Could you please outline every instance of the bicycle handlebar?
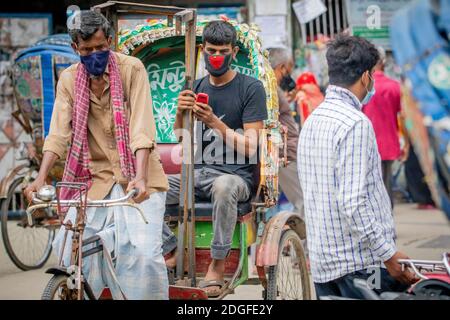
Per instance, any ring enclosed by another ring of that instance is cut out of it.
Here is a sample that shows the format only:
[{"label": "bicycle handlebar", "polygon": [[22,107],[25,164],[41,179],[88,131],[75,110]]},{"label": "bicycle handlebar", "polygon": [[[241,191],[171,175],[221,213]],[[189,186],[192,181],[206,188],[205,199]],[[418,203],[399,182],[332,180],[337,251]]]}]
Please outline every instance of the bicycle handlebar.
[{"label": "bicycle handlebar", "polygon": [[[115,199],[99,200],[87,200],[87,206],[92,207],[105,207],[109,204],[112,204],[120,202],[128,201],[138,193],[138,189],[133,189],[124,196],[120,198]],[[58,205],[58,201],[56,200],[47,201],[39,199],[34,192],[33,195],[32,202],[36,204],[43,204],[41,203]],[[80,200],[60,200],[59,202],[61,206],[76,206],[80,204]]]},{"label": "bicycle handlebar", "polygon": [[419,269],[424,269],[432,272],[437,271],[450,273],[450,264],[448,260],[450,256],[448,253],[444,253],[441,261],[420,260],[408,259],[399,259],[397,263],[401,264],[403,269],[407,267],[411,268],[416,275],[423,280],[429,279],[421,273]]},{"label": "bicycle handlebar", "polygon": [[[85,204],[78,200],[60,200],[59,205],[65,207],[74,207],[78,208],[82,206],[91,207],[103,207],[124,206],[131,207],[137,210],[143,219],[144,223],[149,224],[145,217],[141,209],[138,205],[128,202],[132,198],[138,193],[138,189],[132,189],[128,194],[123,197],[115,199],[99,200],[88,200]],[[32,216],[33,212],[38,209],[44,209],[58,206],[58,202],[57,200],[45,201],[38,198],[35,193],[33,193],[32,202],[34,205],[28,207],[26,211],[29,225],[31,226],[33,225]]]}]

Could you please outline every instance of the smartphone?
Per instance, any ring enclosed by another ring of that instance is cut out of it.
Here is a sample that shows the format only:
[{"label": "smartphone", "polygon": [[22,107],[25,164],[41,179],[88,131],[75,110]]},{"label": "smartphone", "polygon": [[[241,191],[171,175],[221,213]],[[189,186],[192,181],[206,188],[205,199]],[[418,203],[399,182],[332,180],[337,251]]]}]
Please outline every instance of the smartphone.
[{"label": "smartphone", "polygon": [[208,94],[204,93],[198,93],[197,96],[196,102],[202,103],[204,104],[208,104],[209,98]]}]

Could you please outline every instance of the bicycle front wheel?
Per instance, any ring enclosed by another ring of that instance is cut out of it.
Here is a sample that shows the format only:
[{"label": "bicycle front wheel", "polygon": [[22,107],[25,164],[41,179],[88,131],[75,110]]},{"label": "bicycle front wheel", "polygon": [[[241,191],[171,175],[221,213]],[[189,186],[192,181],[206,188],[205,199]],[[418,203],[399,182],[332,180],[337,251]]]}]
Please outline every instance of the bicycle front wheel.
[{"label": "bicycle front wheel", "polygon": [[8,193],[7,198],[2,200],[1,205],[1,224],[2,236],[5,249],[12,262],[20,269],[24,271],[41,268],[49,258],[52,250],[52,244],[55,234],[55,227],[45,225],[47,218],[45,214],[36,220],[34,226],[29,226],[27,222],[26,208],[28,207],[28,203],[22,191],[22,178],[15,180],[10,187]]},{"label": "bicycle front wheel", "polygon": [[77,292],[79,291],[73,289],[69,289],[68,282],[70,278],[66,275],[54,275],[49,281],[41,297],[41,300],[77,300]]}]

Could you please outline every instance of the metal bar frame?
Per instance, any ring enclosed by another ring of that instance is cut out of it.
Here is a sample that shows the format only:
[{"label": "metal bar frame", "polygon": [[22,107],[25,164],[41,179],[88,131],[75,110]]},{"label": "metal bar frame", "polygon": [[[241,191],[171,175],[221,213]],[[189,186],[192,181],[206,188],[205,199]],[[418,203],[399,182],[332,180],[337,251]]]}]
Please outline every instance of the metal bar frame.
[{"label": "metal bar frame", "polygon": [[[182,35],[184,24],[185,42],[185,58],[186,78],[185,89],[192,89],[195,76],[196,34],[196,10],[183,8],[172,6],[164,6],[116,1],[108,1],[104,3],[93,7],[92,9],[103,13],[113,24],[116,34],[114,41],[114,48],[117,49],[118,43],[118,21],[121,16],[132,14],[147,16],[152,15],[166,16],[169,23],[175,21],[176,35]],[[177,260],[177,276],[178,280],[184,280],[184,265],[185,247],[186,235],[188,238],[189,268],[188,276],[191,281],[191,286],[196,286],[195,271],[195,216],[194,181],[193,177],[194,169],[193,165],[194,161],[193,148],[193,116],[191,112],[185,112],[183,115],[183,129],[191,134],[189,139],[183,139],[183,159],[181,175],[180,206],[180,212],[178,222],[178,246],[179,254]]]},{"label": "metal bar frame", "polygon": [[167,6],[153,5],[140,3],[136,3],[117,1],[107,1],[107,2],[91,7],[91,10],[94,10],[103,13],[106,17],[112,24],[115,31],[114,42],[113,49],[117,50],[118,44],[118,22],[121,16],[132,14],[153,15],[166,16],[169,22],[172,21],[174,16],[178,13],[187,10],[184,8],[173,6]]},{"label": "metal bar frame", "polygon": [[330,21],[330,36],[333,37],[334,35],[334,21],[333,12],[334,12],[332,4],[332,0],[328,0],[328,13]]}]

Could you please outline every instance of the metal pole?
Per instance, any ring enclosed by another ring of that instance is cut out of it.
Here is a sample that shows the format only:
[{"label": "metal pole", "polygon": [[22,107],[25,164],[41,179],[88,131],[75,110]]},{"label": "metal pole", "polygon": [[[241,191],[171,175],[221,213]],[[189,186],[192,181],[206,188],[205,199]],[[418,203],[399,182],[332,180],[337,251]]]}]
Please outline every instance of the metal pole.
[{"label": "metal pole", "polygon": [[334,21],[333,12],[334,12],[332,4],[332,0],[328,0],[328,13],[330,21],[330,36],[333,37],[334,35]]},{"label": "metal pole", "polygon": [[314,42],[314,39],[313,24],[311,20],[308,24],[309,29],[309,33],[310,37],[309,42],[310,43]]},{"label": "metal pole", "polygon": [[340,33],[341,31],[341,24],[340,15],[339,0],[336,0],[335,3],[336,18],[337,26],[337,33]]},{"label": "metal pole", "polygon": [[316,30],[315,35],[317,36],[321,33],[320,26],[320,16],[316,18],[315,21]]},{"label": "metal pole", "polygon": [[346,1],[343,1],[342,3],[342,7],[343,23],[343,27],[344,29],[348,27],[347,16],[347,14]]},{"label": "metal pole", "polygon": [[[194,181],[194,124],[192,112],[190,113],[190,125],[189,129],[190,135],[190,150],[189,157],[190,155],[189,175],[189,182],[187,192],[188,207],[190,212],[188,224],[188,245],[189,265],[188,276],[191,280],[191,286],[196,288],[196,268],[195,245],[195,204]],[[189,68],[186,67],[186,72],[189,72],[191,79],[190,88],[192,89],[195,76],[196,37],[196,12],[193,10],[193,19],[187,23],[186,46],[189,46],[189,54],[186,54],[186,63],[189,59]]]},{"label": "metal pole", "polygon": [[328,35],[327,26],[327,14],[325,13],[321,15],[322,21],[323,35],[327,36]]},{"label": "metal pole", "polygon": [[306,28],[306,24],[302,23],[300,23],[302,38],[303,45],[306,45],[307,41],[307,35]]},{"label": "metal pole", "polygon": [[[178,245],[179,254],[177,258],[177,279],[184,280],[185,237],[188,236],[189,270],[188,275],[192,282],[191,285],[195,286],[195,215],[194,192],[194,171],[193,128],[194,123],[193,119],[193,115],[191,111],[185,111],[183,114],[183,133],[188,133],[189,137],[183,134],[182,147],[183,145],[183,161],[181,170],[180,213],[178,225],[179,230]],[[185,31],[185,72],[186,78],[185,89],[192,89],[195,76],[196,30],[196,14],[195,10],[185,10],[184,15],[179,14],[182,21],[184,21],[186,26]],[[185,20],[185,16],[190,18]]]}]

